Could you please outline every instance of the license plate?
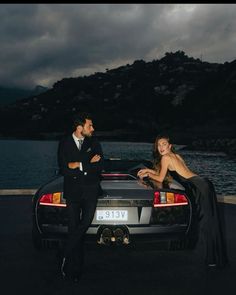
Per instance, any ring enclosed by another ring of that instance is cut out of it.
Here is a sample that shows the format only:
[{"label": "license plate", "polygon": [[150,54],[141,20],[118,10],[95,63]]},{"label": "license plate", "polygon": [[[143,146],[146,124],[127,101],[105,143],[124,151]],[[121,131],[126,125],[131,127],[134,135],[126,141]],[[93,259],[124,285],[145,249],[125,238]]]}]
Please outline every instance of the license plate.
[{"label": "license plate", "polygon": [[126,210],[97,210],[96,217],[97,221],[127,221],[128,219],[128,211]]}]

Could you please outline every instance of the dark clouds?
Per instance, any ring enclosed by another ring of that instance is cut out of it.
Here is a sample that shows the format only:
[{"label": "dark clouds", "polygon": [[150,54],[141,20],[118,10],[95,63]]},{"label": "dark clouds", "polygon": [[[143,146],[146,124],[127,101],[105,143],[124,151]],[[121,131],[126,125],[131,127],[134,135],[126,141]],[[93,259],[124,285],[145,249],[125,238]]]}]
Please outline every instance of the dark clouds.
[{"label": "dark clouds", "polygon": [[0,59],[1,64],[0,71],[0,86],[31,86],[38,84],[51,87],[53,83],[65,77],[73,77],[90,74],[130,63],[137,59],[143,59],[147,61],[161,58],[168,51],[184,50],[189,56],[200,57],[209,62],[220,62],[231,61],[235,59],[236,39],[235,35],[236,23],[236,4],[230,4],[98,4],[0,4]]}]

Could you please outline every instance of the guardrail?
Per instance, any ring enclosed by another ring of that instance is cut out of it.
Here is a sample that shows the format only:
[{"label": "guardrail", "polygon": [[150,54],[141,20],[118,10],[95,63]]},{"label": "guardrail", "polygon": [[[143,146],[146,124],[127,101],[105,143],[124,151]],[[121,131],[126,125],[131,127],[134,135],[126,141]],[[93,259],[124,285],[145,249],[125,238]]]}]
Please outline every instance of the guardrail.
[{"label": "guardrail", "polygon": [[[33,196],[37,190],[38,189],[0,189],[0,196]],[[236,195],[217,195],[217,198],[218,202],[223,203],[232,204],[236,204]]]}]

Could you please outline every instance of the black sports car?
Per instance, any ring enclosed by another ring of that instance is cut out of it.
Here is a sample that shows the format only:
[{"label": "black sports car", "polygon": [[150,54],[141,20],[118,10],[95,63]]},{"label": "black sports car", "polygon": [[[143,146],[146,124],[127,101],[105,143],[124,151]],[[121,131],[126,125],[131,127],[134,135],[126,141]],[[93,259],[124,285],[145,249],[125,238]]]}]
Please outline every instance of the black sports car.
[{"label": "black sports car", "polygon": [[[87,232],[88,239],[96,241],[99,244],[109,245],[114,244],[122,244],[126,245],[143,241],[150,242],[167,241],[169,246],[180,248],[189,248],[193,247],[196,241],[194,215],[194,206],[190,197],[186,195],[183,187],[175,181],[168,182],[162,185],[149,181],[148,179],[141,181],[137,178],[137,171],[145,167],[151,168],[151,162],[144,160],[131,160],[107,159],[105,162],[105,168],[101,176],[101,191],[98,199],[96,211],[91,225]],[[66,203],[63,197],[63,176],[58,175],[52,180],[40,187],[33,197],[33,221],[32,236],[34,245],[37,249],[50,244],[49,242],[60,241],[64,239],[67,233],[67,226]]]}]

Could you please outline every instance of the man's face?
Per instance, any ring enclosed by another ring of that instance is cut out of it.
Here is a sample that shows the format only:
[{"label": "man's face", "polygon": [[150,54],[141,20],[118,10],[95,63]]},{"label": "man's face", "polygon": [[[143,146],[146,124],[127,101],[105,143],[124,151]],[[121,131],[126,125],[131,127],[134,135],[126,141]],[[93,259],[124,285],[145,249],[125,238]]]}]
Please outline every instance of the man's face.
[{"label": "man's face", "polygon": [[94,131],[93,123],[92,120],[86,119],[86,122],[82,128],[81,135],[85,137],[91,137]]}]

